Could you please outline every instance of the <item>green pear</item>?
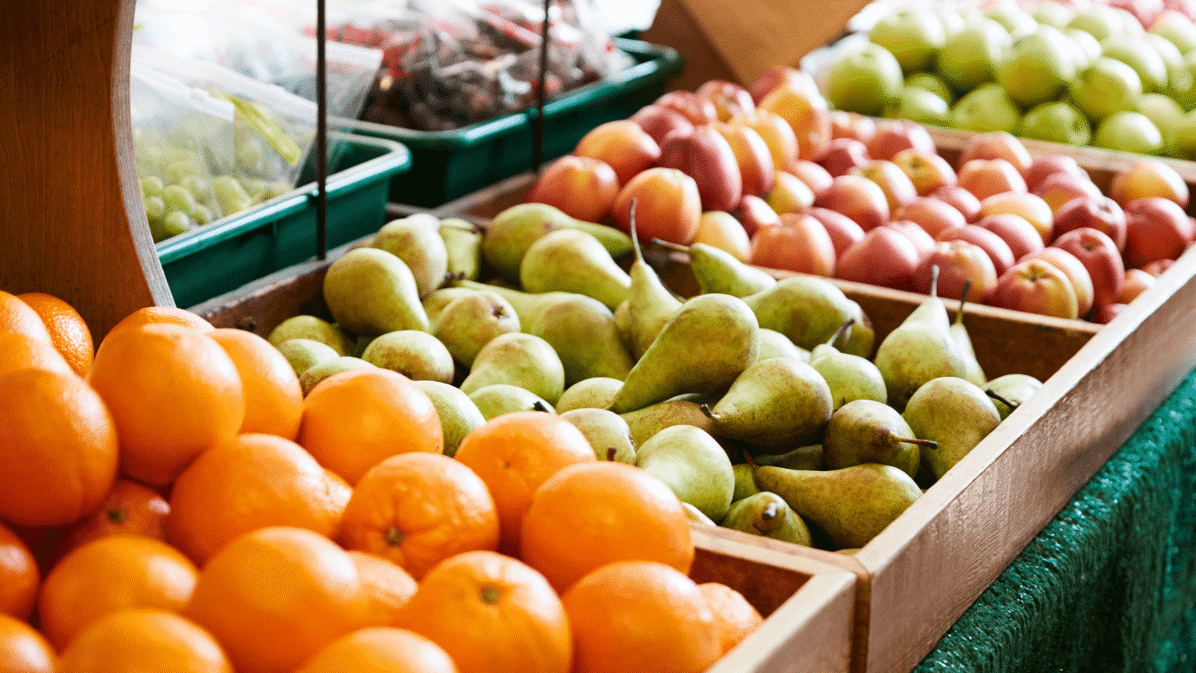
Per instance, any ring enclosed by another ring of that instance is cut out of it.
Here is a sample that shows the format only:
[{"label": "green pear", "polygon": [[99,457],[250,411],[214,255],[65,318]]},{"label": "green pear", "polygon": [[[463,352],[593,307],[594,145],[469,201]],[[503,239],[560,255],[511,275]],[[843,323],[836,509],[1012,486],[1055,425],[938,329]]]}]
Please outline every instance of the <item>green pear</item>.
[{"label": "green pear", "polygon": [[425,297],[444,283],[448,267],[448,254],[444,241],[439,232],[440,219],[426,213],[420,213],[386,223],[374,236],[371,247],[387,251],[404,261],[414,277],[419,297]]},{"label": "green pear", "polygon": [[961,460],[1001,422],[1001,417],[993,402],[978,386],[959,377],[940,377],[927,382],[914,393],[904,411],[903,417],[918,438],[935,441],[939,445],[936,450],[922,452],[922,462],[934,479],[939,479],[953,466]]},{"label": "green pear", "polygon": [[831,416],[833,404],[829,387],[818,372],[808,364],[789,358],[775,358],[753,364],[743,371],[713,408],[706,408],[712,419],[714,435],[744,442],[760,450],[773,451],[802,445],[818,439]]},{"label": "green pear", "polygon": [[758,455],[753,458],[758,465],[763,465],[803,470],[821,470],[826,469],[824,453],[824,448],[822,444],[815,444],[801,447],[780,455]]},{"label": "green pear", "polygon": [[634,365],[630,352],[618,333],[612,312],[598,300],[579,294],[561,293],[559,297],[545,303],[525,326],[527,332],[538,336],[551,344],[558,354],[565,369],[567,387],[593,377],[613,378],[622,381]]},{"label": "green pear", "polygon": [[297,376],[301,376],[310,367],[320,363],[334,359],[340,355],[333,349],[324,343],[309,339],[296,338],[284,341],[276,346],[277,350],[285,357]]},{"label": "green pear", "polygon": [[428,319],[421,303],[415,280],[410,270],[403,261],[391,253],[375,248],[358,248],[347,252],[328,267],[323,284],[324,299],[337,324],[350,332],[361,335],[375,335],[400,330],[413,329],[429,331]]},{"label": "green pear", "polygon": [[559,292],[531,293],[500,285],[482,283],[461,279],[453,280],[453,285],[458,289],[490,291],[498,294],[510,303],[523,324],[530,323],[537,313],[547,306],[562,299],[577,296],[577,293]]},{"label": "green pear", "polygon": [[481,258],[482,228],[461,218],[446,218],[439,223],[438,232],[445,246],[447,258],[447,273],[455,278],[473,280],[478,279]]},{"label": "green pear", "polygon": [[732,465],[721,445],[709,434],[699,428],[685,424],[664,429],[636,449],[636,465],[665,482],[683,502],[688,502],[714,521],[721,520],[731,504],[735,483]]},{"label": "green pear", "polygon": [[613,400],[615,394],[622,385],[622,380],[608,377],[591,377],[577,382],[567,387],[555,406],[558,412],[562,414],[567,411],[586,408],[606,409]]},{"label": "green pear", "polygon": [[508,302],[495,292],[481,291],[455,299],[443,309],[437,322],[437,328],[434,334],[446,347],[455,360],[467,367],[471,366],[479,350],[492,339],[502,334],[512,333],[521,331],[520,320]]},{"label": "green pear", "polygon": [[630,309],[628,300],[620,303],[614,312],[615,323],[619,333],[625,344],[631,344],[633,340],[630,324]]},{"label": "green pear", "polygon": [[763,491],[734,501],[719,524],[723,527],[804,546],[812,546],[810,531],[803,520],[796,515],[783,498],[774,493]]},{"label": "green pear", "polygon": [[760,346],[758,361],[776,358],[788,358],[797,359],[809,364],[811,352],[797,346],[786,336],[774,330],[762,328],[759,330]]},{"label": "green pear", "polygon": [[700,428],[709,433],[713,431],[713,421],[701,410],[701,403],[685,400],[667,400],[635,411],[620,414],[628,424],[635,444],[639,446],[663,429],[678,425],[689,425]]},{"label": "green pear", "polygon": [[631,242],[627,235],[613,227],[581,221],[569,216],[553,206],[537,203],[524,203],[509,207],[495,216],[486,230],[482,242],[482,257],[507,280],[520,281],[522,261],[527,251],[538,239],[551,232],[563,229],[569,229],[588,233],[597,238],[611,256],[618,257],[631,252]]},{"label": "green pear", "polygon": [[733,494],[732,505],[737,501],[750,496],[761,492],[755,483],[753,474],[755,466],[748,463],[738,463],[733,465],[733,472],[735,480],[735,486]]},{"label": "green pear", "polygon": [[716,526],[718,525],[694,506],[686,502],[682,502],[682,507],[685,511],[687,518],[691,521],[712,526]]},{"label": "green pear", "polygon": [[631,464],[636,464],[636,446],[631,436],[630,428],[622,417],[607,410],[594,408],[581,408],[559,413],[561,417],[571,422],[586,436],[598,459]]},{"label": "green pear", "polygon": [[743,298],[770,288],[777,283],[776,278],[767,272],[742,262],[726,251],[704,243],[694,243],[689,246],[679,245],[653,238],[653,244],[688,254],[690,268],[698,283],[700,294],[721,293]]},{"label": "green pear", "polygon": [[954,320],[949,329],[952,336],[965,363],[965,373],[963,378],[978,386],[984,387],[987,380],[982,368],[977,360],[973,344],[963,322],[964,309],[971,282],[968,278],[964,283],[961,298],[961,303]]},{"label": "green pear", "polygon": [[307,369],[299,378],[302,393],[305,398],[318,383],[333,375],[345,371],[364,368],[376,368],[373,364],[352,356],[339,356],[330,360],[319,363]]},{"label": "green pear", "polygon": [[882,403],[887,401],[887,393],[883,377],[875,365],[865,358],[855,355],[841,352],[833,345],[841,334],[852,326],[854,319],[844,323],[840,331],[835,334],[827,344],[821,344],[815,347],[810,356],[810,364],[825,380],[832,394],[834,411],[852,401],[862,399],[874,400]]},{"label": "green pear", "polygon": [[353,342],[345,332],[338,326],[315,316],[307,315],[298,315],[287,318],[277,325],[268,335],[268,341],[276,347],[286,341],[294,339],[306,339],[316,341],[326,345],[333,349],[339,355],[349,355],[353,350]]},{"label": "green pear", "polygon": [[883,530],[922,495],[922,491],[908,474],[894,466],[870,463],[834,470],[823,471],[793,470],[781,467],[761,466],[755,469],[755,480],[760,489],[780,495],[794,512],[804,520],[820,529],[835,548],[861,548]]},{"label": "green pear", "polygon": [[922,446],[932,451],[937,448],[937,442],[918,438],[900,414],[886,403],[870,400],[857,400],[848,403],[835,412],[827,425],[823,440],[824,458],[828,469],[838,469],[866,463],[880,463],[897,467],[913,477],[918,470]]},{"label": "green pear", "polygon": [[528,411],[538,411],[556,414],[552,405],[533,393],[522,388],[507,384],[494,384],[474,391],[469,397],[475,404],[486,420],[509,413]]},{"label": "green pear", "polygon": [[1042,382],[1031,376],[1023,374],[1009,374],[990,380],[984,387],[986,393],[993,401],[1003,421],[1016,408],[1025,402],[1043,386]]},{"label": "green pear", "polygon": [[631,283],[630,277],[614,260],[596,238],[586,232],[570,229],[562,229],[545,235],[529,247],[520,266],[520,282],[525,291],[535,293],[554,291],[573,292],[590,296],[600,301],[613,311],[622,301],[628,299]]},{"label": "green pear", "polygon": [[[858,304],[847,298],[840,289],[825,279],[811,276],[795,276],[779,280],[773,287],[743,298],[758,318],[760,327],[774,330],[786,335],[796,346],[809,350],[827,341],[847,319],[857,319],[852,331],[853,337],[858,328],[865,336],[863,316]],[[849,340],[853,347],[844,346],[843,351],[863,356],[870,354],[871,344],[861,336],[858,344]]]},{"label": "green pear", "polygon": [[499,335],[487,342],[478,352],[474,359],[469,374],[459,386],[464,393],[470,394],[483,387],[500,383],[514,385],[529,390],[555,406],[563,392],[565,379],[563,366],[555,350],[544,340],[534,335],[518,332]]},{"label": "green pear", "polygon": [[453,359],[446,347],[435,337],[425,332],[414,330],[403,330],[385,334],[373,339],[361,354],[361,359],[378,367],[398,372],[413,380],[432,380],[448,384],[453,382],[455,367]]},{"label": "green pear", "polygon": [[611,406],[612,411],[623,413],[646,407],[683,393],[714,393],[729,387],[744,370],[757,360],[759,344],[757,319],[742,300],[729,295],[712,294],[697,296],[686,301],[627,375]]},{"label": "green pear", "polygon": [[414,382],[431,400],[440,420],[444,441],[444,454],[449,457],[453,457],[462,440],[473,430],[485,423],[486,419],[473,401],[457,387],[437,381],[420,380]]},{"label": "green pear", "polygon": [[635,258],[629,270],[630,288],[626,301],[628,314],[628,329],[632,354],[637,361],[646,351],[672,317],[680,310],[682,303],[662,282],[654,269],[644,260],[636,233],[633,202],[630,226]]},{"label": "green pear", "polygon": [[429,332],[435,334],[440,314],[455,299],[472,294],[475,290],[459,287],[444,287],[433,292],[424,298],[421,302],[429,321]]}]

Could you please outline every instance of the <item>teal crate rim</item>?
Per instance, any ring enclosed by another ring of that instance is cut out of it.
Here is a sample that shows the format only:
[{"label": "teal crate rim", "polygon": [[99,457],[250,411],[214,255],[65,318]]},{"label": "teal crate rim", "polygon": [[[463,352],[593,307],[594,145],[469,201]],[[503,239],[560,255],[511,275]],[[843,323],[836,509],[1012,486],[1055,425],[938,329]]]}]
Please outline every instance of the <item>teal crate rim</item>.
[{"label": "teal crate rim", "polygon": [[[156,246],[160,262],[166,264],[215,246],[227,240],[269,227],[278,219],[298,212],[319,195],[316,182],[311,182],[256,206],[248,212],[235,213],[204,227],[163,241]],[[326,182],[326,193],[330,196],[378,177],[398,174],[411,166],[411,153],[404,144],[386,139],[335,132],[329,132],[329,139],[364,145],[371,145],[385,149],[386,153],[348,169],[329,175]]]}]

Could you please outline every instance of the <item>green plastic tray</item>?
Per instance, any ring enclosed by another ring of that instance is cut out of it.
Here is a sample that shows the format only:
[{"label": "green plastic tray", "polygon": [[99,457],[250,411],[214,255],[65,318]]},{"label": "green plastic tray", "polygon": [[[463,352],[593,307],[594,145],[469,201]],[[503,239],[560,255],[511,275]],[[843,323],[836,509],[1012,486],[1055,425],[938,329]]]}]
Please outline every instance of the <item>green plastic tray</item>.
[{"label": "green plastic tray", "polygon": [[[309,169],[303,178],[313,180],[290,192],[186,234],[163,241],[156,248],[176,305],[188,307],[235,289],[268,274],[314,257],[317,252],[316,211],[317,186]],[[390,140],[330,132],[329,139],[337,142],[332,153],[326,187],[327,245],[329,249],[372,233],[385,224],[390,179],[411,167],[411,155],[404,145]]]},{"label": "green plastic tray", "polygon": [[[392,202],[425,207],[435,207],[532,168],[533,124],[537,111],[533,108],[523,112],[514,113],[452,131],[434,132],[418,131],[368,122],[348,122],[355,133],[403,142],[412,152],[412,172],[391,182],[390,198]],[[578,88],[545,105],[543,158],[547,160],[569,153],[585,133],[602,123],[626,118],[664,93],[667,80],[682,71],[683,61],[675,49],[635,40],[611,38],[616,47],[632,56],[636,63],[613,77]]]}]

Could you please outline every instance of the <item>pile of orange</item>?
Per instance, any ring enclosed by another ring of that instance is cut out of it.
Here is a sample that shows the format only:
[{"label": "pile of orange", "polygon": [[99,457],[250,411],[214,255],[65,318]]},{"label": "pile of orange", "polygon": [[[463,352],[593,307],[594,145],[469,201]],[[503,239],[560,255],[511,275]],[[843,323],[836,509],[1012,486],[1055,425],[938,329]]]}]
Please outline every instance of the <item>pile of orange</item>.
[{"label": "pile of orange", "polygon": [[264,339],[243,330],[217,329],[190,311],[158,307],[138,310],[105,334],[94,354],[89,327],[67,303],[50,296],[0,293],[0,453],[0,670],[85,673],[139,670],[246,673],[395,672],[502,672],[703,671],[754,629],[762,618],[740,594],[722,584],[696,584],[687,576],[695,555],[688,520],[677,497],[661,481],[634,466],[599,461],[580,431],[556,415],[532,412],[498,416],[466,436],[453,459],[443,455],[440,421],[426,395],[404,376],[380,368],[342,372],[319,383],[305,399],[288,360]]}]

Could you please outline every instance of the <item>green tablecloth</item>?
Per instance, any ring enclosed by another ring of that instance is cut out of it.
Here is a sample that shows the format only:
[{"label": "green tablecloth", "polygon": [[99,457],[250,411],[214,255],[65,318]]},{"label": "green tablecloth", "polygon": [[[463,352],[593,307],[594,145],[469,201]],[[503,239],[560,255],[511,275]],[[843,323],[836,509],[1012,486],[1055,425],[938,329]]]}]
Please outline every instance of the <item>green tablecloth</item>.
[{"label": "green tablecloth", "polygon": [[1080,492],[1059,513],[948,632],[915,671],[921,673],[1121,672],[1188,672],[1196,670],[1196,373],[1191,373]]}]

